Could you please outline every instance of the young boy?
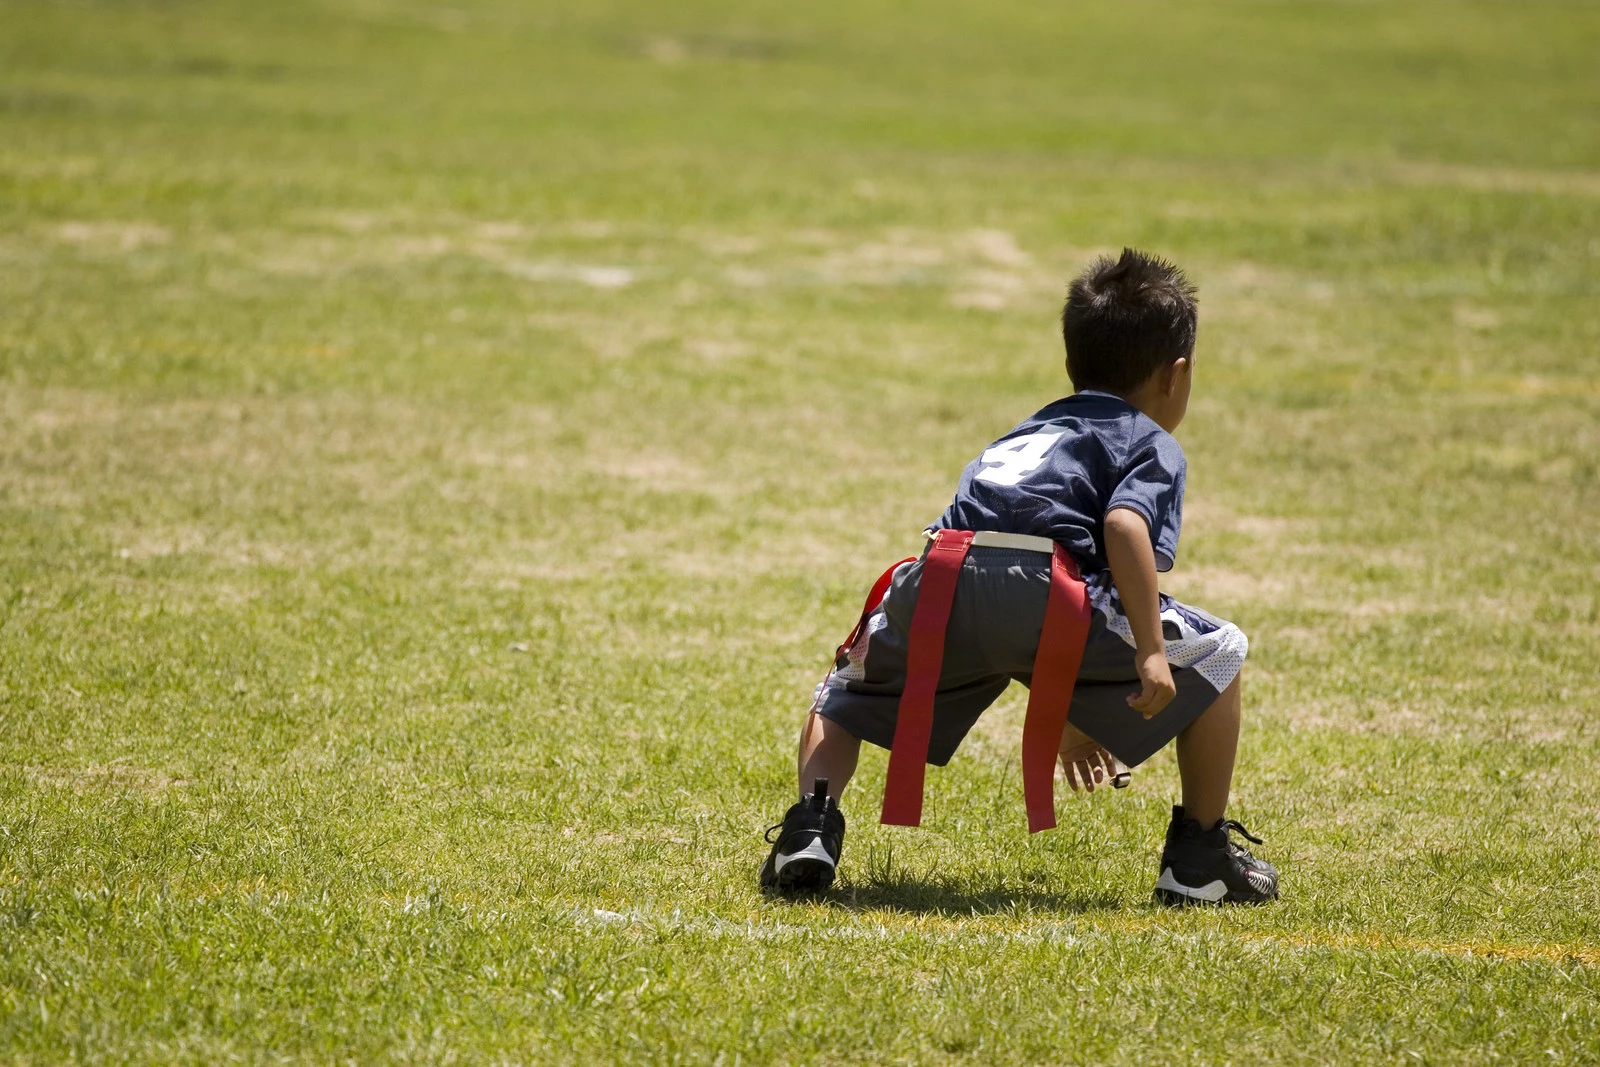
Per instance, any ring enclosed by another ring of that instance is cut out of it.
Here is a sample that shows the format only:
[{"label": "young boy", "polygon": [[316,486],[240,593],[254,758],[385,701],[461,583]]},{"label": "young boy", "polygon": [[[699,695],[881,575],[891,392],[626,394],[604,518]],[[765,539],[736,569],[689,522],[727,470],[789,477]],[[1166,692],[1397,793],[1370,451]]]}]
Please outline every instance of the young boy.
[{"label": "young boy", "polygon": [[1058,751],[1071,787],[1092,790],[1123,763],[1133,767],[1176,738],[1183,802],[1173,809],[1154,893],[1164,904],[1264,902],[1278,897],[1277,870],[1232,840],[1230,830],[1260,842],[1225,815],[1240,725],[1240,673],[1248,642],[1237,626],[1159,594],[1156,575],[1174,564],[1187,461],[1172,434],[1187,413],[1197,324],[1196,291],[1177,267],[1156,257],[1125,249],[1119,258],[1101,257],[1072,282],[1062,316],[1067,368],[1076,392],[1030,416],[966,467],[950,507],[929,529],[930,549],[885,575],[886,593],[867,611],[818,690],[800,737],[800,799],[776,828],[760,884],[784,892],[823,890],[833,882],[846,826],[837,802],[855,769],[861,740],[892,749],[884,821],[915,824],[920,814],[922,760],[944,766],[983,710],[1014,680],[1033,687],[1023,745],[1031,827],[1054,825],[1049,780]]}]

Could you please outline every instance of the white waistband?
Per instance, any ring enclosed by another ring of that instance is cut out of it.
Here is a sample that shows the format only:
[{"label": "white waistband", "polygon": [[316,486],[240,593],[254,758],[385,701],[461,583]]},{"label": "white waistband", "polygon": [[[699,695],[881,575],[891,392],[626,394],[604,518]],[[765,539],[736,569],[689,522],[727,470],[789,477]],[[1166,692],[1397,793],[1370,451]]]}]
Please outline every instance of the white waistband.
[{"label": "white waistband", "polygon": [[[1056,544],[1052,539],[1040,536],[990,531],[977,531],[971,543],[975,547],[990,547],[1039,552],[1046,554],[1053,554]],[[930,530],[924,532],[925,538],[931,540],[934,532]]]}]

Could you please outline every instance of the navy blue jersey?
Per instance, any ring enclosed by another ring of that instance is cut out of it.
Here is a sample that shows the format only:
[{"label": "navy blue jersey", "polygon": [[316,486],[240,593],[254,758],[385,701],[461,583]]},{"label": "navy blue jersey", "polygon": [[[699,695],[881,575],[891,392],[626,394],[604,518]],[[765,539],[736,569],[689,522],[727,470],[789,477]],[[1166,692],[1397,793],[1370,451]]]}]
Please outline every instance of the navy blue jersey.
[{"label": "navy blue jersey", "polygon": [[1180,529],[1187,461],[1177,441],[1150,418],[1113,394],[1085,391],[1054,402],[1019,424],[966,467],[951,505],[932,528],[999,531],[1048,537],[1066,546],[1086,574],[1107,568],[1103,547],[1104,517],[1113,508],[1127,507],[1142,515],[1149,524],[1157,570],[1168,571],[1175,560]]}]

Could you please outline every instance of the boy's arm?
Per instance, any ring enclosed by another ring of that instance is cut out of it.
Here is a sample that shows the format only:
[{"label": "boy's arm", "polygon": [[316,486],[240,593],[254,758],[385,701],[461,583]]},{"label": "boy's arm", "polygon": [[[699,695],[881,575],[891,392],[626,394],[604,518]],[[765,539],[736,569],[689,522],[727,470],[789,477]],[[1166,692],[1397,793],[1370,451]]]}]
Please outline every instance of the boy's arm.
[{"label": "boy's arm", "polygon": [[1135,662],[1142,690],[1127,697],[1128,705],[1148,718],[1160,711],[1175,697],[1176,690],[1166,658],[1160,615],[1156,567],[1148,523],[1138,512],[1127,508],[1116,508],[1107,513],[1104,524],[1105,553],[1124,613],[1130,624],[1136,644]]}]

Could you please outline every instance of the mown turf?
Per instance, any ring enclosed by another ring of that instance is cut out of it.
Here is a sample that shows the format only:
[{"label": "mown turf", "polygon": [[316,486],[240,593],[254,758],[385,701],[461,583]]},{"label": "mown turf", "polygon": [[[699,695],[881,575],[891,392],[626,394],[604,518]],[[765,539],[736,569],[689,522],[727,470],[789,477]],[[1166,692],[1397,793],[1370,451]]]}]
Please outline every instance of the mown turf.
[{"label": "mown turf", "polygon": [[[1564,3],[585,3],[2,3],[0,46],[0,1058],[10,1062],[349,1062],[1591,1063],[1600,1059],[1600,838],[1593,781],[1600,768],[1600,300],[1600,8]],[[931,785],[923,830],[874,826],[884,757],[869,752],[852,795],[844,883],[825,901],[785,905],[755,892],[762,831],[789,799],[795,731],[812,685],[878,569],[911,550],[974,451],[1065,388],[1053,321],[1063,281],[1093,253],[1129,243],[1173,255],[1202,285],[1187,532],[1170,590],[1237,620],[1253,636],[1236,810],[1284,873],[1285,900],[1264,910],[1165,914],[1146,899],[1176,774],[1163,754],[1124,793],[1063,800],[1060,830],[1024,833],[1012,693]]]}]

